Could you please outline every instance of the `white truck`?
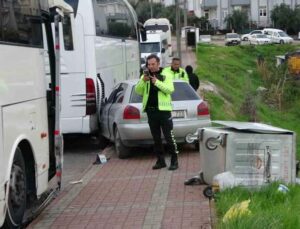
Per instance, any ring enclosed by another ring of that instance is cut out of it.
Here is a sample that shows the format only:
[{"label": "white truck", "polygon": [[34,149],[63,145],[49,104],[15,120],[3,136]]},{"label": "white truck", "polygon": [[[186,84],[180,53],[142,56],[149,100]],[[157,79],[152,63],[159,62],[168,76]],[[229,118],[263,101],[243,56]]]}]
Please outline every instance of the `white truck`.
[{"label": "white truck", "polygon": [[172,56],[173,51],[172,50],[172,42],[171,38],[172,34],[171,33],[172,25],[167,18],[151,18],[144,22],[144,28],[146,29],[147,33],[160,32],[166,33],[168,45],[168,49],[167,51],[169,56]]},{"label": "white truck", "polygon": [[153,32],[151,33],[147,33],[147,39],[145,42],[141,42],[140,44],[141,58],[142,60],[146,60],[147,56],[151,54],[156,54],[160,59],[160,66],[164,68],[167,64],[167,57],[168,59],[167,51],[168,45],[167,36],[165,33],[161,32]]}]

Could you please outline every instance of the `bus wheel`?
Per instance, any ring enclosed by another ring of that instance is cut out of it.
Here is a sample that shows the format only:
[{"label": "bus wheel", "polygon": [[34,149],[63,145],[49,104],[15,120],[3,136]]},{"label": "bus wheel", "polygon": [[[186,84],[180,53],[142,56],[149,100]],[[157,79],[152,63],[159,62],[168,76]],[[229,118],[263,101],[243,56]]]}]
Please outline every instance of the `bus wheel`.
[{"label": "bus wheel", "polygon": [[6,217],[5,221],[4,228],[19,228],[22,222],[26,207],[26,182],[25,163],[22,155],[22,151],[17,147],[13,162],[10,175],[9,187],[7,205],[8,203],[8,208],[6,213]]},{"label": "bus wheel", "polygon": [[117,127],[115,127],[115,133],[114,131],[115,141],[115,150],[117,155],[120,159],[124,159],[128,157],[129,157],[130,153],[128,147],[124,146],[124,144],[123,144],[121,139],[120,134]]}]

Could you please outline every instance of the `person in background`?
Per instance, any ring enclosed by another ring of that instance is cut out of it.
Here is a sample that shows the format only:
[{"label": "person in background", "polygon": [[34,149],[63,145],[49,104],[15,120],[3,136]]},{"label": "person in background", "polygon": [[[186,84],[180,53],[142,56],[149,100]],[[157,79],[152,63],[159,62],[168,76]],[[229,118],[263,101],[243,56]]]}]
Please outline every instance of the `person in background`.
[{"label": "person in background", "polygon": [[176,170],[178,167],[178,153],[177,146],[173,132],[173,122],[171,114],[172,108],[171,94],[174,92],[174,86],[172,76],[168,72],[163,73],[162,68],[160,68],[160,59],[154,54],[152,54],[147,57],[147,65],[148,69],[145,69],[143,74],[135,87],[135,92],[143,97],[142,101],[143,109],[147,114],[148,122],[154,143],[154,152],[156,153],[157,159],[156,163],[151,169],[160,169],[166,167],[164,152],[161,135],[161,130],[163,133],[167,144],[167,148],[171,156],[171,162],[168,170]]},{"label": "person in background", "polygon": [[172,75],[173,79],[174,80],[178,79],[183,80],[187,82],[189,82],[189,80],[188,76],[186,72],[183,68],[180,67],[181,62],[179,58],[175,57],[172,59],[171,66],[167,67],[164,68],[163,72],[168,74]]},{"label": "person in background", "polygon": [[195,91],[197,91],[199,87],[200,84],[198,76],[193,72],[193,70],[192,66],[188,65],[187,65],[185,69],[185,70],[187,73],[189,80],[190,85],[194,88]]}]

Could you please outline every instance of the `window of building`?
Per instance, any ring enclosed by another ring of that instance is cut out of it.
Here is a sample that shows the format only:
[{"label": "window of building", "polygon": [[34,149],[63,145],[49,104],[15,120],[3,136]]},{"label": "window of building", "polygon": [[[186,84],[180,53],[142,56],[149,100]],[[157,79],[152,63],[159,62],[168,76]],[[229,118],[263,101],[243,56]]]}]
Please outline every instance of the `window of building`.
[{"label": "window of building", "polygon": [[208,19],[209,19],[209,10],[205,10],[204,13],[205,18]]},{"label": "window of building", "polygon": [[266,7],[262,7],[259,9],[259,13],[260,17],[266,17],[267,16],[267,12]]},{"label": "window of building", "polygon": [[241,11],[242,10],[242,6],[233,6],[233,10],[236,11]]},{"label": "window of building", "polygon": [[223,18],[226,18],[228,14],[228,10],[224,10],[222,11],[223,15]]}]

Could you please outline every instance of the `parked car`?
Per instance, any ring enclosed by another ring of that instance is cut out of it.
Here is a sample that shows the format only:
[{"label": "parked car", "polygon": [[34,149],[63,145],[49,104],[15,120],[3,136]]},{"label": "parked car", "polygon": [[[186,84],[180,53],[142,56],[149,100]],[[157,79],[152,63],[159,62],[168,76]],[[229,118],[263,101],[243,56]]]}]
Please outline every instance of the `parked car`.
[{"label": "parked car", "polygon": [[266,34],[268,38],[270,38],[272,42],[273,43],[284,44],[291,43],[293,42],[293,38],[292,38],[285,33],[284,31],[277,29],[270,28],[266,28],[264,29],[263,30],[264,34]]},{"label": "parked car", "polygon": [[[105,103],[103,107],[100,120],[101,130],[100,140],[105,141],[109,140],[115,143],[115,149],[119,158],[125,158],[130,156],[130,147],[139,146],[149,146],[153,144],[152,136],[148,124],[147,116],[145,112],[142,112],[142,96],[136,94],[134,88],[138,81],[137,79],[135,80],[128,80],[118,84],[114,89]],[[175,90],[172,96],[173,111],[172,112],[174,129],[174,133],[177,143],[185,143],[186,136],[196,132],[198,128],[210,126],[211,122],[210,117],[209,110],[206,102],[202,100],[190,85],[185,82],[177,79],[174,83]]]},{"label": "parked car", "polygon": [[225,45],[239,45],[241,43],[241,39],[239,35],[240,34],[234,33],[226,33],[225,38]]},{"label": "parked car", "polygon": [[253,34],[249,39],[250,44],[259,45],[265,44],[269,44],[273,43],[271,41],[271,39],[270,39],[264,34]]},{"label": "parked car", "polygon": [[243,34],[241,37],[242,40],[244,41],[248,41],[252,35],[257,34],[263,34],[263,31],[261,30],[255,30],[251,31],[251,32],[247,34]]},{"label": "parked car", "polygon": [[199,42],[202,43],[211,43],[211,35],[200,35],[199,38]]}]

